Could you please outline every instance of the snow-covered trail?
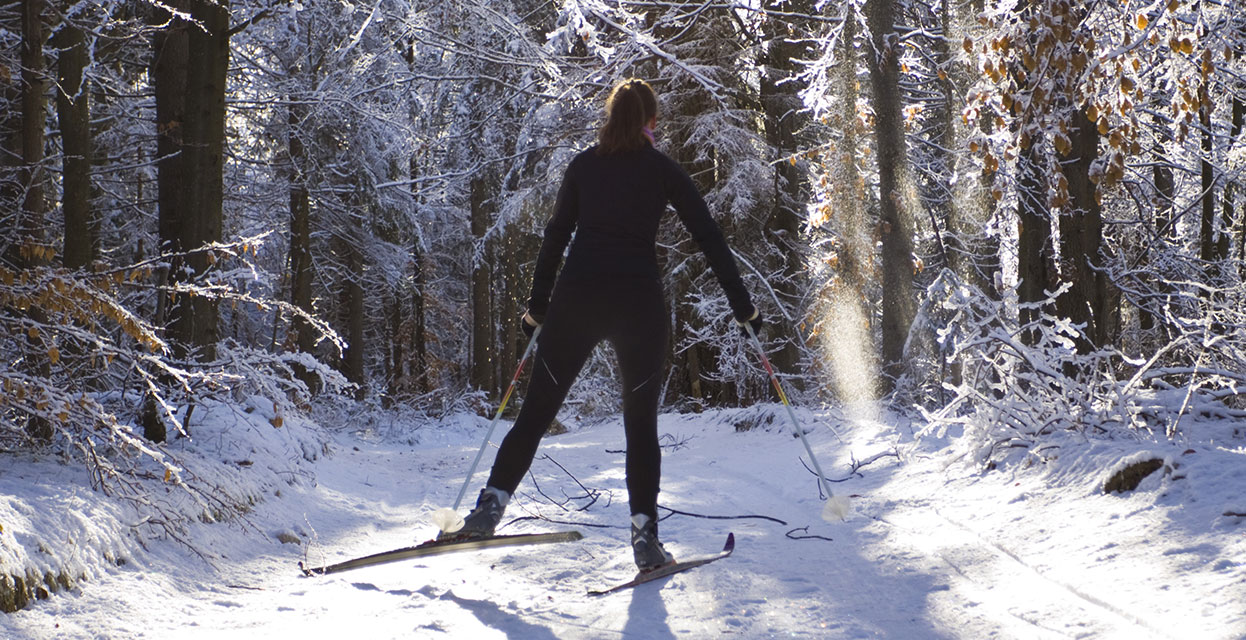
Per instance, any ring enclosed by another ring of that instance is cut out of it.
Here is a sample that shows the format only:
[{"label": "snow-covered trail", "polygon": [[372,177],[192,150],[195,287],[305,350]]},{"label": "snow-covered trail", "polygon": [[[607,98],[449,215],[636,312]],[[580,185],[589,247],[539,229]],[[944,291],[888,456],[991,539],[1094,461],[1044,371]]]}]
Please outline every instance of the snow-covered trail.
[{"label": "snow-covered trail", "polygon": [[[1224,532],[1193,530],[1179,539],[1158,520],[1165,514],[1139,500],[1079,494],[1063,500],[1038,481],[958,473],[937,460],[880,458],[834,489],[855,495],[856,512],[846,523],[822,523],[816,484],[797,459],[804,449],[781,425],[738,434],[722,415],[664,415],[663,506],[680,511],[661,521],[662,538],[678,557],[716,552],[729,530],[738,538],[735,556],[714,564],[617,594],[591,598],[585,592],[632,576],[619,425],[611,422],[547,439],[504,520],[530,515],[572,523],[587,535],[583,542],[438,556],[307,579],[295,568],[305,551],[273,539],[282,531],[304,537],[308,562],[319,564],[420,542],[436,533],[427,514],[452,503],[483,430],[456,425],[422,427],[413,443],[341,433],[333,455],[316,464],[318,484],[260,504],[251,519],[267,536],[220,525],[197,527],[195,536],[214,566],[173,544],[152,545],[149,553],[74,592],[0,618],[0,637],[29,638],[537,638],[1083,638],[1246,638],[1243,529],[1230,522]],[[868,423],[838,426],[847,446],[821,427],[809,437],[831,477],[845,477],[852,461],[892,450],[895,429]],[[528,519],[505,526],[504,533],[561,529],[571,525]],[[1113,528],[1113,543],[1099,536],[1105,527]],[[600,493],[590,505],[584,488]]]}]

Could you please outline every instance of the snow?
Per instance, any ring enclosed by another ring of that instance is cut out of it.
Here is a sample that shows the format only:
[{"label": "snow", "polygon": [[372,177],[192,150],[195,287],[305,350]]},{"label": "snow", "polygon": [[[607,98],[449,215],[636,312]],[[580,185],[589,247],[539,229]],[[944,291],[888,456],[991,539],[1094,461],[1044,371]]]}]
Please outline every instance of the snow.
[{"label": "snow", "polygon": [[[837,411],[797,412],[836,494],[852,496],[852,513],[843,522],[825,523],[817,485],[780,405],[660,417],[664,448],[661,536],[678,558],[718,551],[729,531],[737,537],[736,553],[725,560],[616,594],[592,598],[585,593],[632,577],[620,420],[615,419],[546,438],[528,477],[508,507],[503,534],[580,528],[584,541],[422,558],[309,579],[298,572],[298,560],[321,564],[421,542],[437,533],[430,514],[453,503],[488,422],[470,415],[423,423],[397,415],[321,414],[322,425],[287,417],[282,428],[271,426],[271,405],[252,400],[251,412],[211,409],[179,453],[203,472],[209,459],[249,462],[220,472],[221,482],[257,502],[242,523],[194,523],[186,535],[199,554],[136,521],[129,506],[93,490],[80,466],[50,457],[6,454],[0,465],[0,571],[67,569],[86,578],[69,590],[0,618],[0,638],[546,638],[1246,638],[1246,522],[1246,510],[1246,439],[1239,423],[1190,424],[1182,442],[1071,440],[1047,458],[1019,454],[989,471],[976,466],[954,434],[916,440],[916,428],[897,416],[848,417]],[[1106,475],[1123,462],[1158,457],[1166,464],[1130,493],[1104,495]],[[739,432],[733,424],[760,411],[775,414],[762,428]],[[491,447],[468,495],[474,496],[495,450]]]}]

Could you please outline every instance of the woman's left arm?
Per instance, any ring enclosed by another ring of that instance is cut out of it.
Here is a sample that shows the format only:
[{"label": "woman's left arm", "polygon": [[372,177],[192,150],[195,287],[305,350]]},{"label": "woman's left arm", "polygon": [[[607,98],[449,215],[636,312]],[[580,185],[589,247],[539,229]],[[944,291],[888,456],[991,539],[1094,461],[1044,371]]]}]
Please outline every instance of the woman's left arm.
[{"label": "woman's left arm", "polygon": [[533,284],[528,304],[529,314],[539,322],[543,321],[548,305],[556,277],[562,258],[579,218],[579,196],[574,173],[574,159],[566,168],[556,201],[553,214],[544,231],[543,239],[534,270]]}]

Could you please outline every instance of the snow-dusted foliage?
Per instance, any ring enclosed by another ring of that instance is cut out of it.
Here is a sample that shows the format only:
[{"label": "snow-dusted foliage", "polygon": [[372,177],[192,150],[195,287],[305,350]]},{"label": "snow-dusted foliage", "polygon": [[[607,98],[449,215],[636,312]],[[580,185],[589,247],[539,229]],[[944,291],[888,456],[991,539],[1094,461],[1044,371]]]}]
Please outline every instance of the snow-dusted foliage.
[{"label": "snow-dusted foliage", "polygon": [[[1109,347],[1087,354],[1076,349],[1084,327],[1046,317],[1018,325],[1008,309],[1016,300],[997,303],[947,270],[928,288],[929,300],[921,321],[936,327],[940,360],[914,365],[916,379],[942,380],[941,389],[926,389],[923,398],[933,408],[921,411],[926,424],[921,433],[934,438],[957,437],[961,449],[978,465],[993,466],[1000,460],[1030,457],[1040,460],[1058,456],[1063,448],[1096,439],[1165,440],[1179,437],[1191,422],[1246,418],[1239,399],[1246,380],[1246,353],[1240,348],[1240,328],[1224,334],[1223,329],[1241,321],[1241,289],[1230,292],[1237,299],[1231,306],[1207,305],[1206,317],[1219,326],[1188,326],[1155,352],[1140,355]],[[1018,306],[1042,307],[1063,292],[1055,291],[1049,300]],[[1181,319],[1170,314],[1167,321],[1180,325]]]}]

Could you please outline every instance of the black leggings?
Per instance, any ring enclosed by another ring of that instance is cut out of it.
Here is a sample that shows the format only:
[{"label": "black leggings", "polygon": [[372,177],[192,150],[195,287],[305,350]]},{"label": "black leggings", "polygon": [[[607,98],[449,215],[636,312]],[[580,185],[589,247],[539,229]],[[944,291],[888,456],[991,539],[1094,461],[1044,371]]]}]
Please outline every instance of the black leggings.
[{"label": "black leggings", "polygon": [[615,349],[622,380],[623,417],[626,440],[626,478],[632,514],[643,513],[656,520],[656,505],[660,479],[660,450],[657,431],[657,415],[666,347],[668,320],[660,282],[630,282],[623,283],[557,283],[538,342],[529,387],[515,424],[502,442],[487,484],[513,494],[530,466],[542,437],[563,403],[571,385],[592,352],[602,340],[608,340]]}]

